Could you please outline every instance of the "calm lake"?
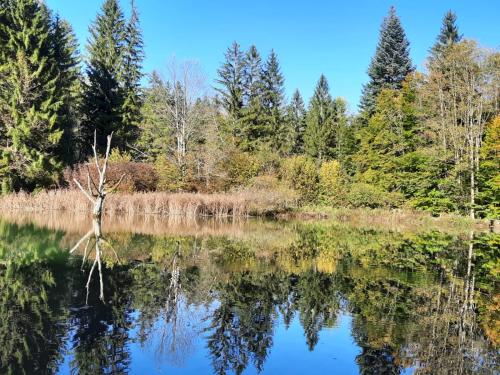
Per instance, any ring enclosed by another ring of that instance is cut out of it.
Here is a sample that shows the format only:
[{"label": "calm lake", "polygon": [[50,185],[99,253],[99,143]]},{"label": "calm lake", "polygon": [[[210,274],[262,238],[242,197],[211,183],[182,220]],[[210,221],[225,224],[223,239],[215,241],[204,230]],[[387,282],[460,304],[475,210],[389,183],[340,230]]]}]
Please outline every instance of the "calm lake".
[{"label": "calm lake", "polygon": [[[100,274],[97,265],[86,288],[96,255],[92,236],[81,239],[92,227],[91,220],[80,217],[51,213],[4,216],[0,221],[0,374],[17,374],[313,374],[496,374],[499,368],[500,314],[499,274],[500,234],[429,228],[367,226],[340,221],[300,222],[245,220],[238,221],[162,219],[155,217],[104,219]],[[99,300],[101,276],[103,301]],[[71,255],[69,250],[81,242]]]}]

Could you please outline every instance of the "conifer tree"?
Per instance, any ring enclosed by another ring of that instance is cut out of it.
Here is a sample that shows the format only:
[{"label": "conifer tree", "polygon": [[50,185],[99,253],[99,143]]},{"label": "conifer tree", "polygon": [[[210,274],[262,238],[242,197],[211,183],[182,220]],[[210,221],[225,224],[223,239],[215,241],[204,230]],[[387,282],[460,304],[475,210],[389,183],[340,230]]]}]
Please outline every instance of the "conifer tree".
[{"label": "conifer tree", "polygon": [[127,142],[132,143],[135,139],[137,135],[138,127],[140,121],[141,109],[140,81],[142,77],[141,69],[144,56],[142,35],[140,30],[138,13],[133,0],[130,5],[132,10],[131,17],[126,27],[125,33],[124,56],[124,73],[123,77],[124,93],[124,100],[122,110],[122,125],[117,135]]},{"label": "conifer tree", "polygon": [[306,118],[306,129],[304,135],[304,149],[307,154],[312,157],[317,158],[321,161],[331,156],[334,151],[335,133],[334,135],[332,99],[329,92],[329,86],[325,76],[321,75],[310,103]]},{"label": "conifer tree", "polygon": [[59,112],[58,128],[64,132],[57,152],[63,162],[70,164],[74,163],[78,158],[78,147],[80,113],[79,113],[81,105],[80,100],[81,87],[80,82],[80,58],[78,48],[78,42],[70,24],[56,15],[52,22],[51,41],[54,58],[58,75],[57,84],[57,96],[61,99],[62,103]]},{"label": "conifer tree", "polygon": [[0,103],[3,132],[0,159],[0,177],[3,192],[21,189],[31,189],[47,186],[55,182],[62,165],[54,154],[63,133],[57,127],[58,117],[62,102],[57,96],[57,86],[58,74],[50,45],[50,20],[47,10],[36,0],[18,0],[7,4],[7,10],[2,17],[8,17],[8,21],[0,25],[0,34],[4,35],[6,43],[2,47],[0,71],[1,76]]},{"label": "conifer tree", "polygon": [[263,72],[262,61],[259,52],[255,46],[251,46],[246,54],[244,64],[243,74],[244,92],[243,97],[244,105],[241,111],[241,116],[240,120],[241,132],[239,143],[240,148],[245,151],[249,151],[258,148],[260,142],[263,141],[267,133],[267,118],[263,106]]},{"label": "conifer tree", "polygon": [[124,17],[117,0],[105,0],[100,13],[90,28],[90,37],[88,43],[89,60],[86,73],[87,77],[84,91],[84,109],[85,113],[83,126],[84,142],[89,145],[92,141],[94,129],[97,133],[98,147],[101,151],[105,146],[106,136],[112,132],[118,133],[113,139],[114,144],[123,150],[126,140],[123,136],[128,132],[122,128],[123,124],[122,111],[124,103],[124,89],[122,85],[124,72],[124,56],[126,27]]},{"label": "conifer tree", "polygon": [[141,108],[142,112],[141,116],[142,120],[140,126],[140,136],[137,142],[137,146],[143,153],[149,161],[154,161],[161,157],[165,157],[170,149],[174,147],[174,136],[169,125],[172,121],[169,109],[172,105],[173,100],[171,92],[172,90],[168,81],[166,84],[155,70],[149,77],[149,84],[145,91],[144,102]]},{"label": "conifer tree", "polygon": [[264,66],[262,75],[263,85],[263,96],[262,98],[264,110],[267,116],[269,139],[273,148],[282,152],[286,142],[287,128],[285,128],[287,124],[283,120],[284,86],[284,78],[281,72],[276,53],[272,50]]},{"label": "conifer tree", "polygon": [[303,153],[304,149],[304,132],[306,128],[306,111],[303,99],[298,89],[293,93],[293,94],[289,105],[287,109],[287,121],[291,130],[291,153],[295,154],[299,154]]},{"label": "conifer tree", "polygon": [[462,36],[459,32],[456,22],[457,17],[455,13],[450,10],[446,14],[443,19],[443,21],[440,33],[437,38],[436,42],[433,47],[431,51],[431,55],[435,55],[443,51],[447,47],[459,42],[462,38]]},{"label": "conifer tree", "polygon": [[370,115],[373,113],[376,102],[376,98],[380,91],[385,88],[394,89],[399,89],[407,75],[414,70],[409,54],[409,43],[399,18],[394,7],[391,7],[388,15],[384,20],[381,28],[379,40],[375,54],[369,66],[368,73],[370,79],[368,83],[363,89],[363,95],[361,101],[361,109],[365,111]]},{"label": "conifer tree", "polygon": [[244,67],[245,61],[244,56],[237,41],[232,44],[227,50],[225,54],[225,61],[222,66],[218,70],[218,74],[219,78],[215,80],[220,86],[215,89],[221,96],[221,101],[224,108],[233,119],[237,119],[240,117],[244,99]]},{"label": "conifer tree", "polygon": [[251,105],[252,100],[256,99],[261,100],[263,90],[262,73],[263,68],[262,65],[262,60],[260,54],[257,49],[253,44],[246,54],[245,59],[245,63],[243,72],[244,92],[244,102],[247,106]]}]

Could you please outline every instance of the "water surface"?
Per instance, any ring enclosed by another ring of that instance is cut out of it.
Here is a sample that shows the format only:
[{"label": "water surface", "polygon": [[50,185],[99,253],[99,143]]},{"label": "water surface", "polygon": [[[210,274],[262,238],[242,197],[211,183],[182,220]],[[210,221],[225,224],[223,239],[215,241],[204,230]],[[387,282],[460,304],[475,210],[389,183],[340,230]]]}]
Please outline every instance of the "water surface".
[{"label": "water surface", "polygon": [[72,255],[68,252],[91,227],[91,222],[85,218],[52,214],[32,215],[8,216],[0,220],[0,373],[25,374],[200,374],[204,373],[227,374],[326,374],[498,374],[499,308],[500,301],[498,283],[500,238],[498,234],[440,231],[436,228],[415,231],[366,227],[339,222],[201,221],[165,220],[149,217],[137,218],[105,219],[102,255],[102,280],[104,301],[100,300],[99,272],[94,271],[87,291],[86,285],[93,262],[92,241],[84,241]]}]

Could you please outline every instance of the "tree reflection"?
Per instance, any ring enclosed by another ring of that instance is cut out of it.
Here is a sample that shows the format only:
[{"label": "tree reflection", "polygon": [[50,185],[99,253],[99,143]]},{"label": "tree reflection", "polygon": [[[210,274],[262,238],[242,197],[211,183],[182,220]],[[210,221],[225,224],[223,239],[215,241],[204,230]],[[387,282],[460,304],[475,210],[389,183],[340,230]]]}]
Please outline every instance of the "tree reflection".
[{"label": "tree reflection", "polygon": [[[496,349],[490,342],[496,340],[498,289],[496,268],[500,238],[495,234],[458,236],[434,232],[412,235],[309,226],[299,230],[292,244],[262,251],[246,242],[216,237],[205,239],[194,237],[173,238],[109,233],[106,237],[94,228],[90,235],[79,242],[80,256],[69,257],[59,244],[64,234],[30,226],[20,227],[0,223],[0,373],[55,373],[65,355],[65,348],[71,348],[71,371],[78,374],[127,373],[131,367],[131,347],[135,342],[152,348],[158,361],[165,360],[178,367],[185,364],[200,334],[205,341],[213,372],[240,374],[250,366],[262,372],[272,350],[276,326],[281,317],[285,327],[298,323],[304,331],[304,350],[314,351],[325,327],[335,327],[339,314],[352,314],[352,337],[360,350],[355,363],[362,374],[399,374],[410,368],[421,374],[445,374],[494,373],[498,362]],[[97,249],[102,266],[99,278],[80,271],[82,260],[86,271],[94,264],[98,273]],[[111,245],[120,251],[119,261]],[[101,248],[95,249],[95,240],[100,240]]]}]

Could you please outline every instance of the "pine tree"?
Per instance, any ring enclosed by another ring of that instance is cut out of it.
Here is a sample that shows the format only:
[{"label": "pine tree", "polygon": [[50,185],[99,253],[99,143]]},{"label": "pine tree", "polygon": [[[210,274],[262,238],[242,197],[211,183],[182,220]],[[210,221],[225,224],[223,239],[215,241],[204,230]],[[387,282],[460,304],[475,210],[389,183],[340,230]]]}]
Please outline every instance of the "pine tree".
[{"label": "pine tree", "polygon": [[287,121],[291,130],[291,135],[290,139],[291,147],[291,153],[295,154],[299,154],[303,153],[304,149],[304,132],[306,128],[306,111],[303,99],[298,89],[293,93],[293,94],[289,105],[287,109]]},{"label": "pine tree", "polygon": [[237,119],[240,117],[244,99],[244,71],[245,59],[238,43],[234,42],[227,50],[225,54],[225,61],[220,69],[218,69],[218,74],[219,78],[215,81],[221,86],[215,89],[221,96],[222,105],[228,113],[233,119]]},{"label": "pine tree", "polygon": [[0,160],[0,175],[3,192],[12,190],[25,189],[29,190],[50,185],[55,182],[62,165],[54,154],[62,135],[62,130],[57,128],[58,117],[62,102],[57,95],[58,73],[51,49],[50,38],[51,31],[48,11],[36,0],[19,0],[8,3],[7,12],[2,15],[8,17],[8,22],[0,25],[0,34],[5,36],[6,43],[2,47],[0,72],[1,76],[0,103],[2,123],[4,130]]},{"label": "pine tree", "polygon": [[409,73],[414,70],[409,54],[409,44],[399,18],[394,7],[391,7],[388,15],[384,20],[381,28],[379,40],[375,54],[369,66],[368,73],[370,80],[364,87],[361,102],[361,109],[365,111],[370,115],[373,113],[376,102],[376,97],[383,88],[396,89],[401,88],[403,81]]},{"label": "pine tree", "polygon": [[334,132],[332,100],[329,91],[329,86],[325,76],[321,75],[310,103],[306,118],[306,129],[304,135],[304,149],[307,154],[312,157],[317,158],[321,161],[331,156],[334,151],[335,136]]},{"label": "pine tree", "polygon": [[143,42],[139,22],[138,13],[133,0],[131,6],[132,11],[130,20],[126,26],[125,37],[124,62],[124,74],[123,78],[124,84],[124,101],[122,109],[122,126],[117,136],[131,144],[137,137],[138,126],[140,122],[141,108],[140,81],[142,77],[141,69],[144,56],[143,47]]},{"label": "pine tree", "polygon": [[263,85],[262,103],[267,117],[269,139],[273,148],[282,152],[285,145],[287,129],[286,124],[283,120],[284,86],[284,78],[281,72],[276,53],[272,50],[265,64],[262,75]]},{"label": "pine tree", "polygon": [[443,21],[440,33],[437,38],[436,42],[433,47],[431,51],[431,55],[435,55],[441,52],[448,47],[456,43],[461,42],[462,36],[459,32],[458,28],[456,25],[456,14],[450,10],[446,14],[443,19]]},{"label": "pine tree", "polygon": [[98,148],[103,151],[107,137],[112,131],[120,135],[113,138],[113,143],[123,150],[127,139],[122,136],[127,134],[127,129],[123,129],[122,109],[124,104],[124,89],[122,85],[124,73],[124,56],[126,27],[123,14],[116,0],[106,0],[102,7],[101,13],[97,15],[96,19],[90,28],[90,37],[88,43],[89,60],[86,73],[87,77],[84,91],[84,122],[82,127],[84,142],[89,145],[92,141],[95,129],[97,133]]},{"label": "pine tree", "polygon": [[81,87],[80,84],[80,58],[78,50],[78,43],[70,24],[56,15],[52,21],[51,40],[54,57],[58,74],[57,85],[57,96],[61,99],[62,103],[59,114],[58,128],[64,132],[57,152],[65,164],[73,164],[78,158],[79,118],[81,105],[80,100]]}]

